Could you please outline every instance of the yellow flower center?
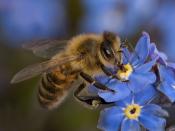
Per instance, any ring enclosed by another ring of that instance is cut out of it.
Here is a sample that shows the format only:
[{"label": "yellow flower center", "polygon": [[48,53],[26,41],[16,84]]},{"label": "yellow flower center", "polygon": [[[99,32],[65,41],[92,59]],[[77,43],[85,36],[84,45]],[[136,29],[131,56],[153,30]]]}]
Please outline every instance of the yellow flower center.
[{"label": "yellow flower center", "polygon": [[137,104],[130,104],[132,105],[128,105],[124,110],[125,116],[129,119],[137,119],[140,115],[141,110],[141,106],[140,106]]},{"label": "yellow flower center", "polygon": [[118,76],[120,80],[128,80],[129,77],[133,71],[133,69],[131,65],[129,64],[125,64],[127,65],[123,65],[122,67],[123,68],[117,71],[117,76]]}]

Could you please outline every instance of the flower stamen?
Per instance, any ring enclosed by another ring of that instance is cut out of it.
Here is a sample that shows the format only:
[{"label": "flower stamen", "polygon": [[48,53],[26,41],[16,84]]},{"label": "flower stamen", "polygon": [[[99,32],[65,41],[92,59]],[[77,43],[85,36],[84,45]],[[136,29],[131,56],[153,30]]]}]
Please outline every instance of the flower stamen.
[{"label": "flower stamen", "polygon": [[125,109],[124,112],[125,116],[129,119],[137,119],[140,115],[141,110],[141,106],[140,106],[137,104],[130,104],[132,105],[128,105]]},{"label": "flower stamen", "polygon": [[128,80],[129,76],[132,74],[133,70],[132,66],[130,64],[126,64],[121,66],[123,67],[117,71],[117,75],[120,80]]}]

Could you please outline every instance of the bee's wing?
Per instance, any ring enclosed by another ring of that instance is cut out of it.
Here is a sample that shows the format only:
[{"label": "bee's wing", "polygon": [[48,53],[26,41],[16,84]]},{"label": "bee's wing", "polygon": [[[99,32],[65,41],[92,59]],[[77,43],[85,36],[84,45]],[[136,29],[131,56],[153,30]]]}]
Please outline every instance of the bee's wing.
[{"label": "bee's wing", "polygon": [[49,72],[56,68],[60,67],[59,66],[69,62],[74,61],[80,58],[79,56],[70,56],[72,57],[67,57],[55,59],[53,59],[40,63],[36,63],[38,64],[31,65],[25,68],[20,71],[12,78],[11,83],[16,83],[29,79],[38,75],[44,72]]},{"label": "bee's wing", "polygon": [[27,43],[23,45],[23,48],[30,50],[36,55],[40,57],[46,58],[50,58],[58,53],[62,50],[64,49],[68,42],[68,40],[61,40],[63,41],[57,40],[35,40],[37,41],[29,42],[27,45]]}]

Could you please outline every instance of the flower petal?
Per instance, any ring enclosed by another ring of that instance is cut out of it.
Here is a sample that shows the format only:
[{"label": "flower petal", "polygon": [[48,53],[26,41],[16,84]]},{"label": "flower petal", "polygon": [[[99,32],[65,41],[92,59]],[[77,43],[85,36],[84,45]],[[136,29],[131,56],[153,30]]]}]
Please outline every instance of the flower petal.
[{"label": "flower petal", "polygon": [[167,59],[168,59],[166,55],[167,54],[162,53],[164,52],[159,52],[158,55],[159,57],[158,62],[164,65],[167,65]]},{"label": "flower petal", "polygon": [[[112,81],[114,80],[110,80],[110,78],[108,76],[104,75],[97,75],[99,76],[95,76],[95,80],[105,85],[107,83]],[[88,92],[95,94],[98,94],[99,91],[100,90],[93,85],[90,85],[88,88]]]},{"label": "flower petal", "polygon": [[163,82],[159,85],[161,86],[157,89],[160,91],[168,97],[171,102],[174,102],[175,100],[175,84],[168,84],[167,82]]},{"label": "flower petal", "polygon": [[157,59],[159,63],[164,64],[162,65],[167,65],[167,62],[166,62],[168,58],[167,57],[163,52],[158,51],[157,47],[156,47],[155,43],[151,43],[149,49],[149,54],[153,60],[154,59],[156,58],[154,57],[158,57],[158,59]]},{"label": "flower petal", "polygon": [[151,70],[151,69],[155,64],[157,59],[155,57],[155,59],[140,66],[135,69],[136,70],[134,71],[139,73],[140,72],[145,73]]},{"label": "flower petal", "polygon": [[158,93],[155,88],[156,87],[151,86],[153,85],[148,85],[145,89],[140,92],[136,94],[135,93],[134,99],[135,103],[140,104],[138,105],[143,105],[150,101],[155,97],[156,97],[157,93]]},{"label": "flower petal", "polygon": [[139,62],[138,55],[134,54],[136,53],[131,53],[131,55],[130,62],[133,68],[137,68],[138,67],[140,63]]},{"label": "flower petal", "polygon": [[129,96],[131,92],[126,83],[121,82],[117,82],[117,80],[113,81],[112,81],[106,85],[107,87],[116,91],[117,92],[104,91],[100,90],[98,93],[98,95],[102,98],[107,102],[113,102],[123,99],[128,96]]},{"label": "flower petal", "polygon": [[169,116],[167,111],[163,109],[159,106],[154,104],[147,104],[149,105],[145,105],[142,109],[142,112],[145,112],[150,113],[150,112],[157,116],[164,117],[168,117]]},{"label": "flower petal", "polygon": [[148,130],[155,131],[164,131],[165,129],[166,124],[166,120],[160,117],[158,117],[154,115],[150,112],[147,113],[143,112],[142,112],[140,117],[139,118],[140,123],[144,126],[143,127],[147,128]]},{"label": "flower petal", "polygon": [[174,70],[175,70],[175,63],[172,62],[168,62],[167,66]]},{"label": "flower petal", "polygon": [[134,99],[133,94],[130,95],[124,99],[119,101],[116,101],[115,103],[116,105],[124,108],[128,105],[131,104]]},{"label": "flower petal", "polygon": [[121,130],[122,131],[140,131],[141,129],[139,124],[138,121],[129,119],[125,119],[122,121]]},{"label": "flower petal", "polygon": [[173,71],[169,68],[168,68],[165,66],[159,65],[158,67],[160,75],[161,81],[166,81],[168,83],[172,83],[170,84],[175,83],[175,75]]},{"label": "flower petal", "polygon": [[155,43],[151,43],[149,46],[149,56],[153,59],[154,59],[156,55],[155,52],[156,48],[157,50]]},{"label": "flower petal", "polygon": [[137,92],[141,91],[142,90],[146,87],[147,87],[147,85],[154,83],[156,81],[156,77],[154,73],[152,72],[142,73],[138,73],[134,72],[134,74],[133,72],[129,79],[129,87],[132,91],[136,93]]},{"label": "flower petal", "polygon": [[98,126],[96,126],[100,129],[107,131],[116,131],[120,129],[121,123],[124,117],[124,116],[123,112],[121,108],[113,107],[109,108],[107,108],[102,111],[101,111],[99,120],[98,122]]},{"label": "flower petal", "polygon": [[137,43],[136,47],[135,48],[135,54],[131,61],[132,64],[136,58],[138,59],[140,64],[144,63],[147,57],[149,52],[149,47],[148,49],[150,42],[150,38],[148,34],[149,33],[144,32],[143,31],[142,36]]},{"label": "flower petal", "polygon": [[130,60],[130,57],[131,55],[128,49],[126,48],[121,49],[123,50],[123,54],[122,52],[123,56],[123,64],[127,64]]}]

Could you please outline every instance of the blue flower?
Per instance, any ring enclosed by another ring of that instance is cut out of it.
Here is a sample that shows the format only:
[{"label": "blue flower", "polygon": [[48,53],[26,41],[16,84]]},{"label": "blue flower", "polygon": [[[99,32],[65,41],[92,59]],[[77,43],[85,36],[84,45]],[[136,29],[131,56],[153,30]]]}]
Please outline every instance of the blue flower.
[{"label": "blue flower", "polygon": [[22,43],[18,41],[23,41],[34,39],[39,39],[52,37],[59,34],[64,34],[62,33],[66,31],[66,11],[64,8],[64,1],[60,1],[54,0],[50,1],[44,0],[45,1],[35,0],[29,0],[31,1],[25,0],[14,0],[9,3],[9,1],[0,0],[0,5],[2,5],[3,1],[8,5],[7,11],[1,11],[4,13],[0,13],[1,18],[2,29],[4,30],[3,32],[5,36],[8,41],[13,41],[9,43],[13,44]]},{"label": "blue flower", "polygon": [[[148,59],[147,58],[149,51],[149,47],[150,41],[149,36],[147,33],[143,33],[143,35],[137,43],[135,50],[135,51],[132,55],[127,49],[125,50],[124,51],[125,56],[124,61],[124,65],[123,63],[121,70],[120,68],[115,71],[114,70],[114,75],[115,75],[119,78],[117,79],[112,79],[107,76],[96,76],[96,80],[103,84],[104,84],[109,88],[117,92],[114,92],[116,93],[101,90],[93,89],[94,92],[99,93],[97,94],[107,102],[112,102],[120,100],[128,96],[132,92],[134,92],[135,93],[140,91],[147,87],[147,85],[154,83],[156,81],[156,77],[154,73],[150,71],[153,65],[155,64],[156,60],[153,60],[146,63],[144,62]],[[90,87],[93,88],[95,87]]]},{"label": "blue flower", "polygon": [[[173,0],[169,0],[169,1],[162,2],[159,6],[159,9],[157,13],[152,21],[152,27],[153,27],[159,30],[159,34],[160,33],[162,38],[161,39],[161,45],[164,50],[168,55],[171,59],[175,60],[174,53],[175,44],[174,43],[175,26],[175,15],[171,12],[175,12],[175,5]],[[167,44],[164,44],[165,43]]]},{"label": "blue flower", "polygon": [[126,0],[81,0],[83,5],[85,9],[85,15],[82,20],[81,23],[81,28],[83,31],[90,32],[103,32],[104,30],[108,30],[116,32],[119,34],[123,36],[127,36],[132,35],[139,30],[139,28],[146,24],[155,14],[157,10],[158,6],[158,1],[154,0],[141,0],[143,1],[137,0],[132,1]]},{"label": "blue flower", "polygon": [[147,129],[149,130],[160,131],[164,130],[166,124],[166,120],[162,117],[168,116],[168,113],[159,106],[154,104],[150,104],[149,102],[155,97],[157,93],[154,87],[150,86],[149,87],[145,89],[141,92],[134,95],[132,95],[121,101],[116,102],[116,104],[112,107],[104,109],[101,113],[98,125],[98,128],[103,130],[106,131],[119,131],[117,130],[126,131],[140,131],[142,126]]},{"label": "blue flower", "polygon": [[[147,58],[148,58],[149,52],[150,39],[149,35],[145,32],[143,32],[143,35],[139,40],[136,45],[134,53],[130,54],[130,52],[124,52],[125,56],[125,60],[124,69],[125,69],[123,72],[126,72],[124,76],[120,68],[117,72],[117,74],[121,81],[122,80],[127,80],[127,82],[125,82],[131,90],[131,91],[135,92],[139,92],[140,91],[145,87],[150,84],[154,83],[156,81],[156,77],[154,73],[150,71],[155,63],[156,63],[156,59],[154,59],[151,61],[146,62]],[[130,72],[127,70],[131,70]],[[132,68],[130,69],[127,68]],[[126,76],[128,77],[125,77]]]},{"label": "blue flower", "polygon": [[166,61],[168,60],[166,55],[162,52],[158,51],[158,50],[155,45],[156,44],[151,44],[150,46],[150,50],[149,54],[153,60],[156,56],[157,63],[157,67],[159,74],[158,87],[157,89],[160,91],[169,98],[170,101],[173,102],[175,101],[175,73],[174,75],[175,67],[175,63],[170,62]]}]

